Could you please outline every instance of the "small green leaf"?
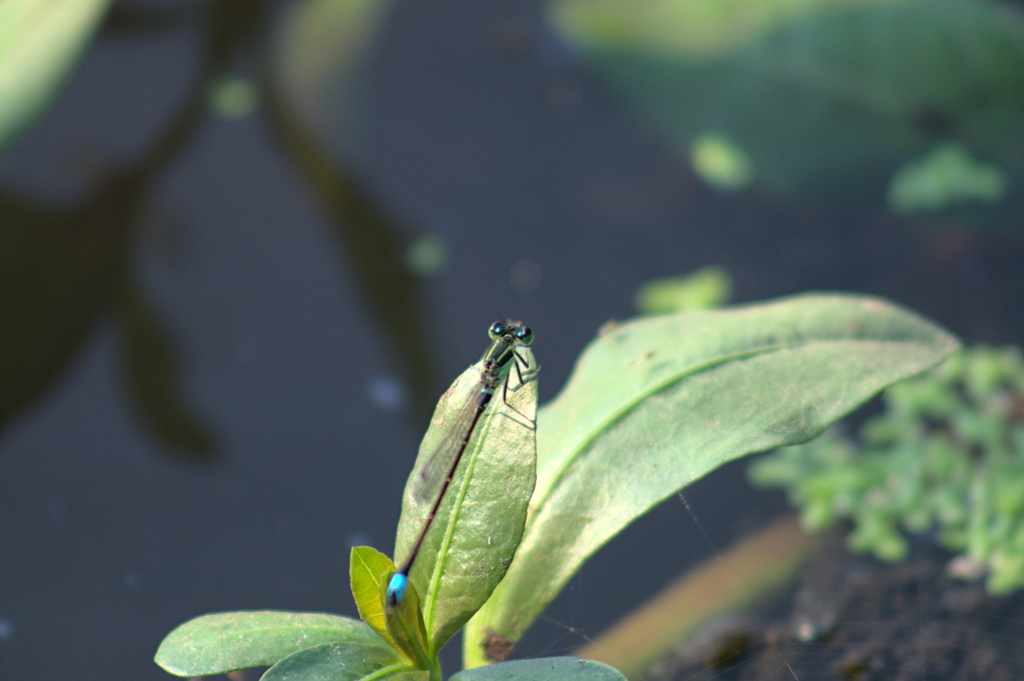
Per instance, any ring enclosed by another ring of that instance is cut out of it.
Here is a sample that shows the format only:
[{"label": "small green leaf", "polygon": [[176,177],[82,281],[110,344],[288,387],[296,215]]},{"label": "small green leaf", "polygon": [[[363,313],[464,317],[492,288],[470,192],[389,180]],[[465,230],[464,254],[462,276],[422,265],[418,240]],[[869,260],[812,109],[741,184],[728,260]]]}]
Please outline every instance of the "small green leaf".
[{"label": "small green leaf", "polygon": [[262,677],[260,681],[345,681],[387,679],[397,681],[396,675],[401,674],[402,681],[427,681],[428,672],[410,672],[410,663],[391,648],[384,646],[368,646],[361,642],[349,641],[341,643],[326,643],[302,650],[287,657],[271,667]]},{"label": "small green leaf", "polygon": [[575,657],[553,657],[500,663],[489,666],[466,670],[452,676],[450,681],[625,681],[625,677],[614,668],[601,662]]},{"label": "small green leaf", "polygon": [[1006,193],[1007,175],[997,166],[977,161],[962,145],[954,143],[943,143],[932,150],[925,156],[905,165],[896,172],[889,185],[888,200],[890,208],[898,213],[907,214],[918,212],[935,211],[973,201],[991,203],[1003,199]]},{"label": "small green leaf", "polygon": [[842,295],[803,295],[762,304],[645,318],[613,327],[586,348],[561,394],[538,413],[538,475],[530,519],[511,568],[486,605],[470,623],[464,637],[466,667],[485,663],[483,646],[488,635],[515,642],[588,557],[640,515],[695,480],[736,457],[808,440],[893,382],[930,368],[959,346],[953,337],[924,319],[883,300]]},{"label": "small green leaf", "polygon": [[19,132],[41,114],[67,77],[72,67],[99,24],[109,4],[109,0],[6,0],[0,3],[0,103],[0,151]]},{"label": "small green leaf", "polygon": [[253,80],[243,77],[235,77],[233,78],[225,78],[213,84],[208,93],[208,104],[214,113],[225,119],[232,120],[242,118],[253,113],[259,103],[260,94],[257,86]]},{"label": "small green leaf", "polygon": [[750,185],[754,178],[754,169],[751,160],[741,147],[728,137],[717,133],[702,133],[694,139],[689,148],[690,163],[696,173],[708,184],[725,192],[737,191]]},{"label": "small green leaf", "polygon": [[395,566],[389,558],[372,547],[360,546],[352,548],[350,555],[350,584],[360,617],[379,635],[394,646],[396,644],[387,631],[382,600],[380,593],[380,586],[384,573],[395,571]]},{"label": "small green leaf", "polygon": [[[447,492],[411,570],[410,581],[421,595],[424,619],[429,635],[431,655],[436,653],[482,605],[505,574],[522,536],[529,501],[536,481],[536,377],[520,383],[520,374],[514,366],[509,373],[507,392],[500,385],[476,427]],[[410,553],[430,507],[417,502],[412,494],[420,471],[439,445],[444,442],[467,402],[471,402],[480,379],[482,364],[477,363],[465,371],[439,401],[403,497],[403,509],[396,540],[396,563],[401,564]],[[522,347],[517,350],[529,368],[537,363],[529,349]]]},{"label": "small green leaf", "polygon": [[709,309],[723,305],[731,295],[731,283],[727,270],[716,266],[708,266],[684,276],[656,279],[646,283],[638,290],[635,300],[635,308],[642,314],[659,314],[680,312],[688,310]]},{"label": "small green leaf", "polygon": [[[384,618],[390,640],[394,642],[395,648],[422,669],[437,668],[437,660],[428,653],[429,646],[421,609],[421,602],[414,585],[410,583],[403,600],[395,610],[384,610]],[[379,583],[378,597],[381,602],[385,602],[387,586],[395,572],[391,570],[383,574]]]},{"label": "small green leaf", "polygon": [[331,614],[276,611],[248,611],[209,614],[191,620],[174,629],[161,643],[155,657],[156,663],[170,673],[182,676],[205,676],[258,666],[269,666],[298,651],[325,643],[357,644],[370,648],[392,650],[370,627],[359,621]]}]

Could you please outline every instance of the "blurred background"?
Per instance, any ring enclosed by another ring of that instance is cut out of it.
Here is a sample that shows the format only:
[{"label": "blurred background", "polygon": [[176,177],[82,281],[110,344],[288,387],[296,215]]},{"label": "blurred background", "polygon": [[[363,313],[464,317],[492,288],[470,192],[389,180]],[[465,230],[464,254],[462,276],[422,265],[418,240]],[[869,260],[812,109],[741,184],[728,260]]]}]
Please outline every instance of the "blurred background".
[{"label": "blurred background", "polygon": [[[606,321],[634,316],[636,292],[648,281],[718,265],[728,273],[735,303],[812,290],[849,290],[885,296],[939,322],[968,343],[1021,344],[1024,328],[1024,3],[980,0],[128,0],[9,0],[0,6],[0,679],[163,679],[151,657],[162,637],[183,620],[211,611],[271,608],[356,614],[348,586],[348,550],[365,543],[391,553],[402,488],[433,405],[449,383],[487,347],[486,326],[499,317],[521,318],[535,330],[542,403],[556,394],[584,345]],[[785,510],[780,493],[751,492],[739,461],[686,490],[707,539],[678,499],[640,520],[591,561],[517,648],[514,657],[568,653],[685,571]],[[453,645],[443,657],[449,673],[459,667]]]}]

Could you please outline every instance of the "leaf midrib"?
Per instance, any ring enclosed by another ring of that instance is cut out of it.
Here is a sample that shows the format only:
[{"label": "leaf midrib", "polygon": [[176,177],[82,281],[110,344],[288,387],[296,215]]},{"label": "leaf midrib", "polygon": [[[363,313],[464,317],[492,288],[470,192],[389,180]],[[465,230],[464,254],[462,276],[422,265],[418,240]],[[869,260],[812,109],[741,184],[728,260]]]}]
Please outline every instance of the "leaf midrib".
[{"label": "leaf midrib", "polygon": [[801,347],[808,345],[824,345],[841,342],[846,343],[853,341],[868,341],[877,343],[900,344],[919,342],[920,339],[911,337],[907,339],[836,338],[826,339],[803,339],[798,341],[782,342],[723,355],[692,366],[655,383],[613,412],[594,429],[592,435],[580,441],[579,445],[564,460],[558,467],[549,484],[535,505],[531,508],[530,519],[539,517],[548,500],[567,475],[574,462],[591,447],[592,443],[613,425],[635,409],[641,402],[686,378],[708,371],[729,362]]}]

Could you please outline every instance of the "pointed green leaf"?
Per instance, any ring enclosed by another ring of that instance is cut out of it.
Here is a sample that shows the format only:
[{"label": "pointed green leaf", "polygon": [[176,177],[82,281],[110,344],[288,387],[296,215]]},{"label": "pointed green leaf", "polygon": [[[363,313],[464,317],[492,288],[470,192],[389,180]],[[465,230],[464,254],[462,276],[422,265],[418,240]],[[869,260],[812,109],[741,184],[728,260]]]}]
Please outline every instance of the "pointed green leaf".
[{"label": "pointed green leaf", "polygon": [[[430,651],[435,654],[482,605],[506,572],[522,536],[528,505],[536,480],[536,378],[521,383],[515,367],[509,372],[507,393],[500,385],[476,427],[452,481],[410,573],[410,581],[421,595],[424,619],[430,638]],[[447,435],[469,401],[473,401],[483,365],[479,362],[465,371],[439,401],[403,497],[403,509],[396,541],[396,563],[401,564],[410,553],[430,505],[418,503],[413,495],[419,472]],[[537,364],[529,349],[521,347],[518,351],[531,368]]]},{"label": "pointed green leaf", "polygon": [[368,646],[361,642],[349,641],[340,643],[326,643],[302,650],[287,657],[271,667],[262,677],[260,681],[346,681],[386,679],[397,681],[396,675],[402,674],[402,681],[427,681],[428,672],[416,672],[410,676],[410,662],[388,646]]},{"label": "pointed green leaf", "polygon": [[181,676],[205,676],[258,666],[269,666],[298,651],[324,643],[349,643],[388,650],[392,650],[370,627],[359,621],[331,614],[276,611],[249,611],[209,614],[191,620],[174,629],[161,643],[155,657],[156,663],[169,672]]},{"label": "pointed green leaf", "polygon": [[19,132],[41,114],[67,77],[72,67],[99,24],[109,4],[109,0],[6,0],[0,3],[0,103],[0,151]]},{"label": "pointed green leaf", "polygon": [[639,319],[613,327],[586,347],[561,395],[539,412],[537,485],[524,538],[506,577],[468,627],[465,636],[466,666],[485,663],[485,641],[515,642],[587,558],[641,514],[708,472],[737,457],[810,439],[888,385],[933,366],[959,346],[945,331],[912,313],[880,299],[838,295],[802,295],[768,303]]},{"label": "pointed green leaf", "polygon": [[[437,660],[427,652],[429,645],[421,610],[421,602],[414,585],[409,584],[403,601],[393,610],[385,609],[384,616],[387,630],[391,640],[395,642],[395,647],[410,660],[415,662],[422,669],[437,668]],[[379,587],[379,599],[383,604],[386,599],[386,590],[395,571],[388,571],[382,575]]]},{"label": "pointed green leaf", "polygon": [[611,666],[588,659],[572,657],[553,657],[502,663],[463,671],[451,677],[451,681],[625,681],[625,677]]},{"label": "pointed green leaf", "polygon": [[387,630],[385,621],[383,603],[380,593],[380,585],[384,574],[396,570],[393,562],[385,555],[371,547],[359,546],[352,548],[350,555],[350,584],[360,617],[379,635],[394,646],[394,642]]}]

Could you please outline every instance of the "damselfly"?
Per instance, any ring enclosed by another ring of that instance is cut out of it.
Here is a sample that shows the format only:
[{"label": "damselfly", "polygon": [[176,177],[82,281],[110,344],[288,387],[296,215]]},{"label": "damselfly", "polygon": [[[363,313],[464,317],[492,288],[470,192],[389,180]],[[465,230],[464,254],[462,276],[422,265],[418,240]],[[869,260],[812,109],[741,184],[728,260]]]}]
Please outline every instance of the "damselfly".
[{"label": "damselfly", "polygon": [[527,371],[525,380],[530,380],[538,371],[517,353],[518,346],[529,346],[533,340],[533,331],[517,321],[505,320],[493,323],[487,332],[494,343],[484,355],[480,378],[453,420],[448,434],[430,456],[418,474],[412,490],[413,499],[422,504],[433,502],[420,530],[409,556],[398,571],[392,577],[386,590],[386,607],[395,609],[403,600],[407,591],[409,573],[443,500],[464,452],[482,415],[498,387],[502,385],[502,400],[507,404],[508,377],[514,366],[521,385],[524,381],[524,375],[520,370],[520,363]]}]

